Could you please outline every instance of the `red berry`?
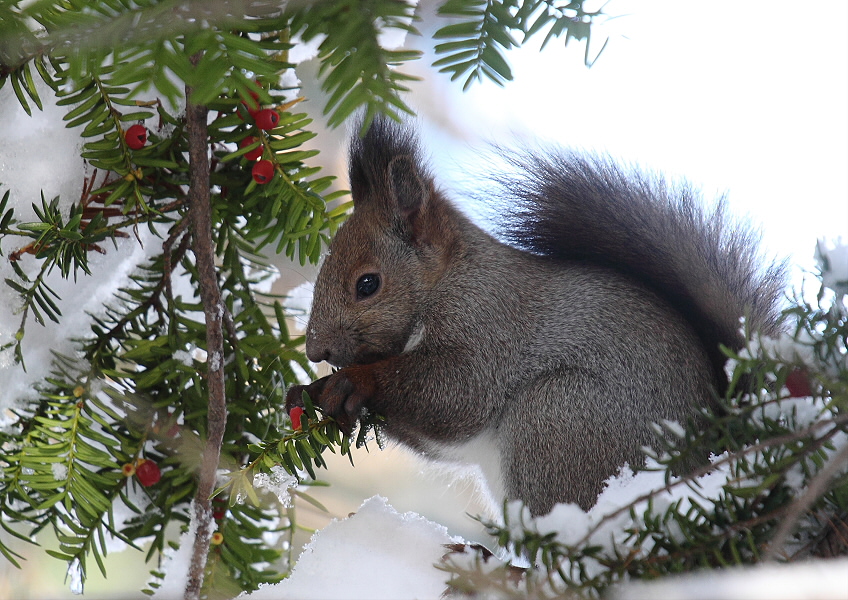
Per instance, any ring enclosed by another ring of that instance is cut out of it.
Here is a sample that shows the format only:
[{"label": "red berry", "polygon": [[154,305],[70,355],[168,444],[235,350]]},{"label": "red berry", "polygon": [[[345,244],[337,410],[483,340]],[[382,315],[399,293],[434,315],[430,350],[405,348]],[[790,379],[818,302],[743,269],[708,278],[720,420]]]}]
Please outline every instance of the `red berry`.
[{"label": "red berry", "polygon": [[[250,160],[256,160],[262,155],[263,151],[263,146],[260,144],[258,147],[244,154],[244,157]],[[253,136],[249,136],[240,141],[240,148],[244,148],[255,143],[259,141],[259,139]]]},{"label": "red berry", "polygon": [[226,514],[226,510],[224,509],[220,509],[213,512],[213,518],[218,521],[222,520],[225,516]]},{"label": "red berry", "polygon": [[269,130],[274,128],[280,122],[280,115],[276,110],[270,109],[262,109],[254,115],[257,127],[262,130]]},{"label": "red berry", "polygon": [[135,124],[128,128],[125,133],[125,139],[128,147],[134,150],[137,150],[143,147],[147,141],[147,130],[143,125]]},{"label": "red berry", "polygon": [[804,369],[796,368],[789,373],[786,379],[785,385],[789,392],[791,397],[808,397],[812,395],[809,379],[805,370]]},{"label": "red berry", "polygon": [[148,487],[157,483],[161,477],[161,473],[157,464],[150,460],[141,459],[137,464],[135,474],[142,486]]},{"label": "red berry", "polygon": [[301,419],[304,412],[303,408],[296,406],[291,409],[289,414],[292,424],[293,430],[300,430],[302,426]]},{"label": "red berry", "polygon": [[272,162],[268,160],[260,160],[253,165],[252,172],[252,176],[255,182],[260,185],[265,184],[273,178],[274,174],[274,166]]}]

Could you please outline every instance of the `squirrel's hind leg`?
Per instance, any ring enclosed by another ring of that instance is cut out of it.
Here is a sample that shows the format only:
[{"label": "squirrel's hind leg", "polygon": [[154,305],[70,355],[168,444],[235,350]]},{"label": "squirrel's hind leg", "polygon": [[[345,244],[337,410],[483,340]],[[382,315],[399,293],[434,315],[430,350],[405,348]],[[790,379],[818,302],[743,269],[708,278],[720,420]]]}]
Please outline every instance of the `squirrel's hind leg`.
[{"label": "squirrel's hind leg", "polygon": [[547,372],[519,390],[511,400],[498,432],[505,437],[501,459],[507,498],[522,500],[535,516],[545,514],[557,503],[572,502],[587,510],[594,505],[606,479],[615,474],[625,464],[643,461],[641,448],[650,437],[646,425],[624,416],[626,399],[599,373],[590,369],[563,367],[554,372]]}]

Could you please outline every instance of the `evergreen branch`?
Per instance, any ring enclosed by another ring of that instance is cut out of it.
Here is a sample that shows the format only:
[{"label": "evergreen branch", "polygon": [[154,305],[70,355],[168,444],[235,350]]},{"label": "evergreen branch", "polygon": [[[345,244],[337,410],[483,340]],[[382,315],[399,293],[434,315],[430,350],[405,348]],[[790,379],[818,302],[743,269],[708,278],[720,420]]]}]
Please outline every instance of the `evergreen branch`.
[{"label": "evergreen branch", "polygon": [[152,307],[156,306],[163,291],[169,299],[172,295],[170,291],[172,270],[171,265],[180,261],[190,245],[191,238],[188,234],[181,238],[180,243],[174,251],[172,245],[186,226],[187,220],[183,219],[179,222],[163,245],[163,255],[165,262],[164,272],[155,286],[149,290],[145,299],[134,308],[118,319],[107,331],[98,333],[95,343],[86,350],[85,358],[97,362],[98,355],[114,340],[122,335],[126,326],[139,317],[143,315]]},{"label": "evergreen branch", "polygon": [[512,79],[512,72],[503,55],[503,51],[508,50],[518,45],[508,32],[521,29],[521,22],[510,10],[516,6],[514,0],[448,0],[439,9],[439,16],[463,17],[462,21],[442,27],[434,35],[434,39],[447,39],[452,40],[435,46],[436,53],[447,55],[432,64],[440,68],[440,72],[450,72],[452,81],[471,71],[463,84],[464,91],[475,81],[481,81],[484,75],[499,86]]},{"label": "evergreen branch", "polygon": [[[539,2],[529,10],[522,9],[523,13],[522,17],[526,19],[526,31],[524,42],[548,25],[550,27],[541,45],[542,50],[551,39],[560,37],[565,32],[565,47],[572,38],[585,43],[584,58],[584,65],[589,68],[596,62],[606,47],[609,40],[607,39],[593,59],[590,59],[591,26],[594,20],[603,15],[603,6],[596,11],[585,11],[584,6],[584,0],[573,0],[562,6],[554,0],[542,0],[546,7],[532,24],[529,21]],[[533,3],[525,3],[525,7]]]},{"label": "evergreen branch", "polygon": [[36,305],[37,303],[47,316],[56,323],[61,312],[49,296],[58,297],[54,291],[44,283],[44,279],[55,264],[55,255],[44,260],[34,281],[30,280],[16,262],[12,262],[13,268],[18,276],[26,283],[30,283],[29,287],[23,286],[8,277],[5,282],[14,290],[21,294],[23,303],[20,309],[21,315],[20,325],[14,336],[14,340],[0,347],[0,352],[14,345],[15,360],[26,371],[26,367],[22,351],[22,342],[25,335],[26,323],[31,310],[37,322],[43,326],[45,323]]},{"label": "evergreen branch", "polygon": [[409,23],[414,17],[414,7],[404,0],[338,0],[314,5],[294,13],[291,26],[292,34],[299,33],[304,41],[309,41],[320,35],[326,36],[318,48],[320,61],[319,76],[324,76],[321,87],[330,95],[323,113],[329,115],[328,124],[333,127],[340,124],[360,107],[364,106],[363,133],[377,113],[385,113],[398,120],[401,113],[413,114],[399,95],[409,89],[403,83],[419,79],[399,71],[396,67],[420,57],[420,51],[386,50],[379,44],[380,32],[393,27],[415,35],[419,32]]},{"label": "evergreen branch", "polygon": [[[211,500],[226,426],[227,414],[224,381],[224,355],[222,321],[224,309],[218,284],[213,240],[209,176],[207,118],[208,110],[205,106],[195,104],[191,87],[186,87],[186,118],[189,141],[190,185],[188,194],[189,206],[189,219],[192,235],[192,248],[196,258],[199,277],[200,294],[205,314],[208,363],[207,376],[209,399],[207,418],[208,430],[194,503],[194,510],[197,527],[185,594],[187,600],[199,599],[211,535]],[[195,66],[202,57],[202,52],[191,57]]]},{"label": "evergreen branch", "polygon": [[767,562],[775,560],[779,552],[783,549],[788,538],[802,517],[821,496],[826,490],[831,481],[845,466],[848,461],[848,443],[840,451],[830,458],[828,463],[822,470],[817,473],[808,486],[806,491],[789,506],[779,528],[768,545],[767,551],[763,560]]}]

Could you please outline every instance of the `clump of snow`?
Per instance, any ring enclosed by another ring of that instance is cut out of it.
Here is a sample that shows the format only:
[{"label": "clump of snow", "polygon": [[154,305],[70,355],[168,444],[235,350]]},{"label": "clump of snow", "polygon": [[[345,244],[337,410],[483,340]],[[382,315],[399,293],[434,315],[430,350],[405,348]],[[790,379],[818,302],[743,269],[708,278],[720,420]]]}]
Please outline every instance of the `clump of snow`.
[{"label": "clump of snow", "polygon": [[253,481],[253,486],[257,489],[265,489],[276,495],[282,505],[285,507],[291,506],[291,500],[290,489],[296,486],[298,482],[297,478],[291,475],[281,465],[276,465],[271,468],[271,473],[255,473]]},{"label": "clump of snow", "polygon": [[291,68],[284,71],[281,75],[278,83],[285,89],[284,96],[285,101],[289,102],[298,97],[301,85],[301,81],[297,76],[295,69]]},{"label": "clump of snow", "polygon": [[767,420],[777,422],[794,424],[793,429],[801,430],[810,427],[824,416],[828,416],[829,412],[827,407],[828,403],[825,399],[809,397],[793,397],[789,398],[779,398],[772,402],[761,403],[751,415],[753,423],[760,426]]},{"label": "clump of snow", "polygon": [[[107,255],[93,253],[88,257],[92,276],[79,274],[77,281],[62,278],[57,268],[46,279],[47,284],[58,294],[61,300],[55,300],[62,313],[59,324],[47,319],[42,327],[30,314],[26,324],[26,331],[23,343],[23,356],[27,369],[24,373],[20,365],[14,363],[12,347],[0,354],[0,408],[17,405],[18,401],[31,398],[36,394],[35,384],[49,374],[53,351],[72,356],[75,351],[74,343],[68,337],[68,331],[79,337],[88,333],[92,315],[102,315],[106,305],[114,302],[114,295],[117,289],[127,285],[129,276],[157,245],[147,229],[140,229],[139,234],[145,242],[143,247],[135,238],[119,239],[116,247],[110,244],[104,246]],[[21,303],[16,296],[15,303],[0,303],[0,345],[8,343],[20,325],[22,315],[16,311]],[[40,266],[31,256],[19,261],[25,271],[34,277]],[[0,279],[14,276],[8,261],[0,261]],[[0,281],[0,288],[9,288],[4,282]]]},{"label": "clump of snow", "polygon": [[67,578],[71,592],[74,594],[79,595],[83,594],[83,585],[81,565],[79,559],[75,559],[68,565]]},{"label": "clump of snow", "polygon": [[755,359],[759,357],[772,358],[788,362],[797,362],[809,365],[817,364],[814,349],[815,340],[806,331],[802,330],[798,334],[797,339],[787,332],[782,333],[776,337],[757,336],[750,340],[747,347],[740,350],[739,356],[744,359]]},{"label": "clump of snow", "polygon": [[173,353],[173,358],[184,365],[191,367],[193,363],[192,353],[190,351],[182,350],[178,350]]},{"label": "clump of snow", "polygon": [[383,497],[373,497],[365,502],[355,514],[343,520],[335,521],[315,534],[294,568],[289,578],[277,584],[262,586],[256,591],[238,597],[251,600],[277,600],[281,598],[297,598],[301,600],[332,598],[336,600],[368,599],[372,600],[439,599],[446,590],[448,575],[434,566],[446,553],[445,544],[462,543],[461,539],[451,536],[444,526],[434,523],[414,513],[399,514]]},{"label": "clump of snow", "polygon": [[67,464],[63,463],[56,462],[51,465],[51,469],[54,479],[58,481],[64,481],[67,479],[68,471]]}]

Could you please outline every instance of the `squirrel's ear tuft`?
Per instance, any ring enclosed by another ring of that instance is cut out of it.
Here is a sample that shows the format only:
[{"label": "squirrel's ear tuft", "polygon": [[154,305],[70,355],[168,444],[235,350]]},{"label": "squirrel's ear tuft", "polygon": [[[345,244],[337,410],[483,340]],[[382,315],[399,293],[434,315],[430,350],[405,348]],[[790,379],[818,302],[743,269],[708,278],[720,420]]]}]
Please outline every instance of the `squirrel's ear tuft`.
[{"label": "squirrel's ear tuft", "polygon": [[408,218],[418,212],[425,207],[430,193],[429,186],[422,180],[415,161],[407,156],[398,156],[389,163],[388,170],[388,176],[393,204],[402,216]]},{"label": "squirrel's ear tuft", "polygon": [[370,206],[390,215],[399,215],[406,218],[425,206],[432,186],[432,180],[421,157],[417,137],[412,127],[395,122],[385,116],[377,116],[363,137],[353,134],[349,154],[349,177],[354,203],[358,208]]}]

